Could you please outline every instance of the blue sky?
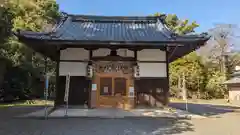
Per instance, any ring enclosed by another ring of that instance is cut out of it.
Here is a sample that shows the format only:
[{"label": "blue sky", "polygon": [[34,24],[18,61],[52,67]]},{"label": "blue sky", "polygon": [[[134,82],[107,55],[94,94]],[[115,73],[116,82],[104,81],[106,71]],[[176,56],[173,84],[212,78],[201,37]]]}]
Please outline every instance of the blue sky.
[{"label": "blue sky", "polygon": [[202,32],[206,31],[214,26],[214,24],[223,23],[240,24],[240,0],[115,0],[117,1],[109,0],[57,0],[57,2],[60,6],[60,10],[68,13],[75,14],[84,14],[99,15],[103,15],[112,16],[110,15],[119,16],[123,16],[140,15],[140,16],[153,14],[157,12],[169,14],[176,14],[179,18],[184,19],[188,19],[191,21],[197,21],[200,25],[196,32]]}]

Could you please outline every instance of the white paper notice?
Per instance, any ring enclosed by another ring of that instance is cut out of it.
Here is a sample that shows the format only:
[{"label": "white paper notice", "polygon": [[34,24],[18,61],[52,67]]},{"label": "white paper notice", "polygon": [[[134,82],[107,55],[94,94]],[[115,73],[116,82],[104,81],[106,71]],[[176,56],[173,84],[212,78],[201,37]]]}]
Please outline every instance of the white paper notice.
[{"label": "white paper notice", "polygon": [[134,92],[134,87],[129,87],[129,92]]},{"label": "white paper notice", "polygon": [[92,91],[96,91],[97,89],[97,84],[92,84]]},{"label": "white paper notice", "polygon": [[104,87],[104,93],[108,93],[108,87]]},{"label": "white paper notice", "polygon": [[162,91],[162,89],[161,88],[157,88],[156,91],[157,93],[161,93]]},{"label": "white paper notice", "polygon": [[134,87],[129,87],[129,97],[134,97]]}]

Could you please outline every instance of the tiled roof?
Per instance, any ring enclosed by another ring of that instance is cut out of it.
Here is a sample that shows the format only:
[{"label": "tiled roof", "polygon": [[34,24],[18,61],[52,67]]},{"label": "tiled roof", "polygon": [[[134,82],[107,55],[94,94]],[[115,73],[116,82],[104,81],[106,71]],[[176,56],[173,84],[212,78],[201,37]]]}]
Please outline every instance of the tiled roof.
[{"label": "tiled roof", "polygon": [[240,83],[240,78],[238,77],[233,77],[235,78],[231,78],[231,79],[226,81],[226,82],[223,83],[225,84],[233,84]]},{"label": "tiled roof", "polygon": [[19,31],[18,35],[26,38],[46,40],[71,41],[75,40],[76,41],[97,41],[120,42],[164,42],[181,41],[179,42],[185,41],[206,40],[204,36],[178,36],[169,30],[164,23],[164,16],[156,17],[117,17],[95,16],[81,16],[67,15],[52,32],[48,33],[41,33],[25,31]]},{"label": "tiled roof", "polygon": [[236,71],[230,75],[233,77],[240,77],[240,71]]}]

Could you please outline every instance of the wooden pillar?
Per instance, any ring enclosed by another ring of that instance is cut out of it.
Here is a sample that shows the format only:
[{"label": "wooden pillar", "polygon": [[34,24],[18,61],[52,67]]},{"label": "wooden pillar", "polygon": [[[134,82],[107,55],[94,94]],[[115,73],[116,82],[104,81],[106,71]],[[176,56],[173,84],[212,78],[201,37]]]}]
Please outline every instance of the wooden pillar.
[{"label": "wooden pillar", "polygon": [[[44,97],[46,101],[49,96],[49,92],[49,90],[47,90],[46,85],[48,85],[50,84],[46,84],[48,83],[46,81],[48,77],[47,72],[47,63],[48,65],[47,61],[47,57],[45,55],[44,60],[44,87],[45,85],[44,90]],[[47,92],[48,92],[47,94],[46,92]],[[48,81],[49,81],[49,80],[48,79]],[[48,86],[48,87],[49,87],[50,86]],[[51,95],[50,94],[50,96],[51,96]]]},{"label": "wooden pillar", "polygon": [[[134,93],[133,104],[133,108],[136,108],[138,104],[138,94],[136,84],[136,78],[134,76],[135,73],[133,71],[132,77],[132,81],[131,79],[132,83],[132,84],[134,88]],[[137,56],[138,52],[138,50],[134,49],[134,62],[137,62],[138,58]]]},{"label": "wooden pillar", "polygon": [[164,98],[165,96],[164,100],[165,98],[163,105],[167,105],[169,102],[169,87],[170,89],[169,84],[169,50],[167,44],[165,49],[166,51],[166,85],[164,91]]},{"label": "wooden pillar", "polygon": [[92,79],[87,80],[89,81],[88,84],[88,103],[87,104],[88,108],[91,108],[91,102],[92,96],[91,98],[92,93],[91,95],[92,89],[92,83],[93,83]]},{"label": "wooden pillar", "polygon": [[61,94],[59,90],[59,71],[60,57],[60,50],[58,50],[57,53],[56,68],[56,77],[55,75],[56,79],[56,83],[55,86],[56,84],[55,89],[55,98],[54,105],[55,107],[61,104],[61,97],[60,96]]},{"label": "wooden pillar", "polygon": [[[90,80],[90,90],[89,95],[90,93],[89,97],[90,95],[89,102],[90,100],[89,104],[89,108],[96,108],[97,106],[97,91],[99,88],[99,86],[97,85],[99,85],[96,80],[96,77],[94,77],[93,77],[91,82]],[[95,86],[94,87],[94,88],[91,87]]]},{"label": "wooden pillar", "polygon": [[[95,89],[98,89],[98,86],[95,85],[97,85],[96,79],[94,71],[93,72],[92,74],[94,75],[90,78],[89,79],[89,100],[88,107],[91,108],[96,108],[97,106],[97,102],[96,104],[97,100],[97,90]],[[90,49],[89,52],[89,58],[90,62],[89,65],[90,63],[93,67],[92,59],[93,55],[93,50]],[[96,88],[92,88],[94,85],[94,87],[96,86]]]},{"label": "wooden pillar", "polygon": [[[126,94],[128,97],[129,103],[128,101],[128,106],[125,108],[126,110],[134,108],[136,104],[135,99],[136,101],[136,90],[134,82],[134,77],[132,76],[130,77],[129,77],[127,81],[128,81],[127,90],[127,94]],[[131,87],[134,88],[134,96],[133,97],[129,97],[129,95],[130,91],[129,91]]]}]

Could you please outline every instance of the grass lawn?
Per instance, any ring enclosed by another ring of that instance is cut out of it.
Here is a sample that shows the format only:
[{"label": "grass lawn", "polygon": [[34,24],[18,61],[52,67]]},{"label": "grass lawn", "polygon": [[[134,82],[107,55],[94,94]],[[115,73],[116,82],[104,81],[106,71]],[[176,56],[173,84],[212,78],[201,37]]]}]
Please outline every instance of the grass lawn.
[{"label": "grass lawn", "polygon": [[46,104],[50,106],[54,104],[54,102],[53,101],[49,101],[49,99],[46,103],[45,100],[27,100],[25,101],[20,101],[12,103],[0,103],[0,107],[5,107],[20,106],[42,106]]}]

